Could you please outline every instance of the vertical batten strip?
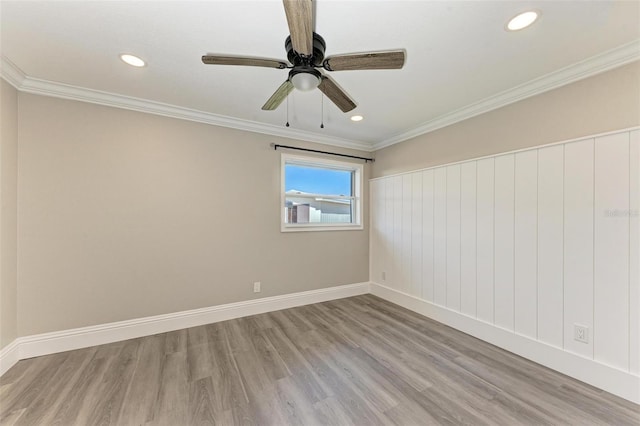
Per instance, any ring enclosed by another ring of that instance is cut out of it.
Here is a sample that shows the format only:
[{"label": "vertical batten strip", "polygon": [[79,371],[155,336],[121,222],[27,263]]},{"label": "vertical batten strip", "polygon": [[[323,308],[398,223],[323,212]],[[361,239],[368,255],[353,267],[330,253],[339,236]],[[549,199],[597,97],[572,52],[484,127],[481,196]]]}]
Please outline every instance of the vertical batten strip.
[{"label": "vertical batten strip", "polygon": [[494,158],[489,158],[477,161],[477,227],[476,231],[477,251],[477,319],[493,324],[494,309],[493,304],[493,270],[494,262],[493,258],[494,250],[493,242],[494,232],[493,228],[494,224]]},{"label": "vertical batten strip", "polygon": [[594,300],[595,304],[594,325],[594,356],[597,361],[625,370],[629,369],[629,241],[629,157],[629,132],[597,138],[595,143],[595,225]]},{"label": "vertical batten strip", "polygon": [[538,309],[538,340],[562,348],[563,344],[562,338],[563,316],[562,312],[564,307],[562,298],[563,288],[563,205],[564,161],[563,146],[559,145],[540,149],[538,167],[539,176],[538,199]]},{"label": "vertical batten strip", "polygon": [[435,221],[434,208],[434,171],[432,169],[423,172],[423,224],[424,228],[423,235],[423,289],[424,299],[433,302],[434,300],[435,274],[435,249],[434,226]]},{"label": "vertical batten strip", "polygon": [[629,158],[630,178],[629,191],[630,197],[629,234],[630,238],[629,245],[629,314],[629,371],[633,374],[640,375],[640,245],[640,130],[630,132],[630,153]]},{"label": "vertical batten strip", "polygon": [[393,273],[393,284],[395,289],[402,291],[403,286],[402,263],[402,176],[397,176],[392,178],[393,184],[393,191],[394,195],[393,202],[393,252],[394,254],[392,259]]},{"label": "vertical batten strip", "polygon": [[393,201],[394,197],[393,192],[393,178],[386,179],[385,192],[385,196],[386,200],[385,205],[385,233],[386,237],[385,254],[385,278],[383,281],[386,285],[393,286],[394,238],[393,226],[394,222],[393,213]]},{"label": "vertical batten strip", "polygon": [[514,331],[514,284],[513,280],[514,272],[514,160],[513,153],[496,157],[495,162],[495,188],[494,195],[495,199],[494,212],[494,240],[495,248],[494,261],[495,265],[494,280],[494,300],[495,324],[510,331]]},{"label": "vertical batten strip", "polygon": [[453,165],[446,168],[446,222],[447,226],[446,245],[446,266],[447,270],[446,293],[446,306],[456,311],[460,311],[460,221],[461,217],[460,206],[461,194],[460,196],[461,175],[460,165]]},{"label": "vertical batten strip", "polygon": [[514,224],[514,294],[515,332],[532,338],[537,339],[537,260],[538,256],[537,249],[537,186],[538,166],[537,161],[538,151],[534,150],[515,154],[515,182],[514,189],[515,193]]},{"label": "vertical batten strip", "polygon": [[460,249],[461,259],[460,264],[461,270],[460,274],[461,300],[460,302],[461,312],[472,317],[476,317],[477,308],[476,265],[476,237],[477,215],[477,181],[476,177],[477,173],[476,161],[461,164],[461,204],[460,237],[461,245]]},{"label": "vertical batten strip", "polygon": [[[564,175],[565,190],[564,195],[564,261],[563,265],[564,281],[564,349],[593,359],[593,335],[594,325],[593,294],[594,288],[593,281],[594,197],[594,139],[565,144]],[[576,341],[573,334],[575,324],[588,327],[590,331],[589,341],[585,343]]]},{"label": "vertical batten strip", "polygon": [[401,266],[402,270],[403,281],[402,285],[403,291],[409,294],[416,295],[413,288],[412,265],[412,184],[412,177],[409,173],[402,176],[402,262]]},{"label": "vertical batten strip", "polygon": [[422,298],[423,267],[422,263],[423,225],[422,220],[423,219],[422,204],[422,172],[411,173],[412,181],[412,209],[411,213],[412,217],[412,246],[411,251],[412,255],[411,270],[413,294]]},{"label": "vertical batten strip", "polygon": [[437,168],[434,172],[434,268],[435,272],[434,291],[434,302],[439,305],[446,306],[447,279],[446,258],[446,240],[447,230],[446,225],[447,221],[446,212],[446,168]]}]

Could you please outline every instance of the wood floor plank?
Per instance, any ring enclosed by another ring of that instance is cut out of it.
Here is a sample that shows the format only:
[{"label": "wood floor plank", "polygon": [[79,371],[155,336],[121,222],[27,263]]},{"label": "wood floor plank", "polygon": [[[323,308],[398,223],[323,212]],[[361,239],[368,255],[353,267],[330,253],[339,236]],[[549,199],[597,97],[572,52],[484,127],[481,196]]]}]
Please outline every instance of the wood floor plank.
[{"label": "wood floor plank", "polygon": [[19,380],[32,369],[37,368],[37,363],[33,362],[27,362],[27,360],[22,360],[25,362],[18,362],[0,377],[0,386],[14,383]]},{"label": "wood floor plank", "polygon": [[189,389],[187,359],[186,352],[173,352],[165,355],[160,379],[160,383],[156,398],[154,411],[152,420],[159,423],[174,422],[178,421],[183,422],[188,418],[188,403]]},{"label": "wood floor plank", "polygon": [[311,349],[305,351],[305,357],[309,359],[319,379],[334,390],[336,398],[352,420],[366,424],[373,425],[378,425],[387,424],[381,411],[375,407],[375,401],[367,401],[367,393],[364,394],[359,391],[354,384],[350,383],[349,379],[343,376],[340,370],[334,366],[329,365],[323,360],[323,356],[315,350]]},{"label": "wood floor plank", "polygon": [[139,355],[133,373],[132,378],[126,391],[123,405],[118,418],[118,424],[126,423],[143,424],[152,419],[154,414],[157,397],[160,387],[160,382],[165,356],[164,349],[166,345],[167,334],[161,334],[142,338],[140,344]]},{"label": "wood floor plank", "polygon": [[265,331],[269,340],[276,350],[286,366],[290,376],[313,403],[323,400],[333,394],[330,388],[323,383],[316,375],[308,361],[304,356],[287,337],[281,329],[271,329]]},{"label": "wood floor plank", "polygon": [[213,342],[209,344],[209,350],[212,354],[215,362],[216,368],[212,378],[215,388],[215,394],[216,406],[221,408],[222,412],[231,411],[236,407],[244,407],[248,403],[248,399],[231,352],[225,339],[224,341]]},{"label": "wood floor plank", "polygon": [[116,357],[114,357],[107,370],[105,370],[104,379],[100,388],[95,394],[91,395],[93,398],[90,409],[87,410],[85,416],[86,424],[116,425],[118,420],[125,396],[137,364],[139,347],[140,349],[141,339],[128,340]]},{"label": "wood floor plank", "polygon": [[189,383],[189,404],[187,409],[188,419],[188,424],[199,425],[214,425],[221,422],[224,417],[224,412],[216,403],[216,389],[211,377],[206,377]]},{"label": "wood floor plank", "polygon": [[[13,412],[25,408],[30,408],[32,401],[36,399],[41,393],[46,391],[48,384],[55,375],[58,369],[64,364],[65,360],[69,357],[69,353],[53,354],[48,359],[39,358],[35,358],[31,360],[36,365],[35,368],[28,370],[28,375],[24,375],[21,380],[16,382],[9,393],[3,398],[2,405],[2,412]],[[0,413],[0,422],[4,414]]]},{"label": "wood floor plank", "polygon": [[299,425],[311,425],[322,424],[315,410],[313,403],[313,399],[306,395],[304,387],[299,387],[295,380],[290,377],[286,377],[278,380],[277,385],[278,406],[283,407],[282,413],[284,414],[283,418],[284,424]]},{"label": "wood floor plank", "polygon": [[208,343],[208,330],[206,325],[198,326],[187,329],[187,348]]},{"label": "wood floor plank", "polygon": [[213,356],[210,350],[210,344],[206,342],[205,343],[197,344],[188,347],[186,354],[187,358],[188,382],[196,381],[208,377],[212,376],[215,372],[216,367],[214,362]]},{"label": "wood floor plank", "polygon": [[327,365],[342,376],[355,392],[361,394],[365,400],[370,402],[378,411],[383,412],[398,405],[397,389],[392,386],[373,368],[367,368],[367,363],[361,358],[357,358],[356,352],[351,348],[343,346],[327,351],[318,351],[317,353]]},{"label": "wood floor plank", "polygon": [[479,340],[372,295],[363,295],[201,326],[74,351],[20,361],[0,379],[0,425],[207,425],[443,425],[606,425],[640,425],[640,407]]},{"label": "wood floor plank", "polygon": [[94,395],[98,392],[98,390],[101,380],[109,366],[109,360],[104,357],[97,358],[95,355],[84,368],[79,369],[80,373],[74,382],[69,384],[71,388],[64,399],[59,401],[57,405],[51,407],[52,413],[47,415],[51,420],[51,425],[57,425],[64,426],[78,423],[83,405],[90,399],[84,397]]},{"label": "wood floor plank", "polygon": [[0,420],[0,425],[7,426],[13,426],[17,424],[17,423],[20,419],[28,410],[26,409],[21,409],[13,411],[6,413],[6,415],[1,419]]},{"label": "wood floor plank", "polygon": [[165,344],[164,353],[185,352],[187,348],[187,333],[188,329],[179,330],[165,333]]},{"label": "wood floor plank", "polygon": [[95,349],[83,349],[69,352],[68,356],[58,369],[48,384],[47,392],[40,392],[35,399],[29,405],[29,410],[26,411],[15,424],[20,425],[51,424],[53,420],[53,413],[48,407],[59,405],[61,401],[65,400],[71,390],[69,384],[75,382],[81,372],[95,355]]},{"label": "wood floor plank", "polygon": [[353,426],[361,424],[357,420],[352,419],[335,397],[329,397],[314,404],[314,407],[318,416],[321,420],[323,425],[336,426]]}]

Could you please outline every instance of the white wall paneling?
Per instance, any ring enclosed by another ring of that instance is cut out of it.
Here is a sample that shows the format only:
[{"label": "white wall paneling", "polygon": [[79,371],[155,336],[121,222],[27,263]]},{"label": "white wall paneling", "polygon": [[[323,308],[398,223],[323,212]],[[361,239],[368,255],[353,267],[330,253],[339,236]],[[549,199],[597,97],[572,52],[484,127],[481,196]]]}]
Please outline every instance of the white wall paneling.
[{"label": "white wall paneling", "polygon": [[392,178],[393,195],[391,201],[393,208],[392,222],[393,224],[393,257],[391,258],[392,262],[392,283],[393,287],[399,290],[402,290],[404,285],[403,282],[404,278],[402,274],[402,200],[402,176],[397,176]]},{"label": "white wall paneling", "polygon": [[630,285],[629,292],[629,311],[630,319],[629,323],[630,353],[629,357],[630,361],[630,372],[637,375],[640,374],[640,249],[639,245],[640,241],[640,131],[637,130],[630,133],[630,207],[629,216],[630,256],[629,281]]},{"label": "white wall paneling", "polygon": [[417,296],[422,296],[422,265],[423,223],[422,225],[423,215],[422,184],[422,173],[415,173],[411,175],[412,180],[411,213],[412,232],[411,259],[411,278],[412,282],[410,294]]},{"label": "white wall paneling", "polygon": [[[637,377],[640,369],[640,289],[639,278],[640,130],[632,130],[502,154],[373,180],[371,187],[371,280],[466,319],[548,348],[574,354],[590,362],[621,370]],[[588,328],[588,342],[582,342],[574,338],[575,324]],[[386,270],[386,282],[380,279]]]},{"label": "white wall paneling", "polygon": [[412,278],[411,274],[412,270],[412,256],[411,252],[412,248],[412,176],[408,174],[402,176],[402,217],[401,221],[402,233],[401,247],[402,253],[401,267],[402,273],[402,282],[399,283],[403,291],[411,294],[415,294],[412,288]]},{"label": "white wall paneling", "polygon": [[461,312],[472,317],[476,317],[476,202],[476,161],[465,163],[461,165],[461,217],[460,232],[461,248],[460,246],[461,256],[460,264],[461,270],[460,280],[461,296]]},{"label": "white wall paneling", "polygon": [[422,268],[423,272],[422,279],[422,296],[425,300],[433,302],[434,298],[435,265],[434,236],[434,170],[427,170],[422,173],[422,184],[423,214],[422,227],[423,225],[422,262]]},{"label": "white wall paneling", "polygon": [[494,158],[490,158],[477,161],[477,265],[477,296],[476,307],[478,319],[488,322],[493,323],[494,319],[494,175]]},{"label": "white wall paneling", "polygon": [[622,133],[596,139],[595,143],[594,240],[594,358],[604,363],[624,369],[629,369],[629,213],[629,133]]},{"label": "white wall paneling", "polygon": [[383,268],[384,256],[383,254],[385,245],[383,224],[384,226],[385,202],[386,198],[384,194],[385,186],[385,181],[371,181],[369,188],[370,194],[370,221],[371,225],[370,246],[370,277],[375,277],[376,280],[381,281]]},{"label": "white wall paneling", "polygon": [[578,324],[589,328],[589,334],[593,334],[593,234],[594,142],[590,139],[565,145],[564,150],[564,231],[564,349],[593,359],[593,338],[586,343],[574,340],[574,325]]},{"label": "white wall paneling", "polygon": [[384,240],[384,246],[382,252],[385,258],[383,260],[383,269],[384,278],[381,278],[386,285],[393,286],[393,262],[395,258],[394,251],[394,244],[393,221],[394,207],[393,203],[394,179],[389,179],[384,182],[385,189],[384,193],[385,197],[384,203],[385,213],[382,218],[383,220]]},{"label": "white wall paneling", "polygon": [[438,168],[434,170],[434,302],[439,305],[446,306],[447,280],[447,273],[446,262],[447,248],[446,244],[447,216],[446,210],[447,206],[446,200],[447,182],[447,177],[446,168]]},{"label": "white wall paneling", "polygon": [[494,233],[494,321],[496,325],[510,330],[514,330],[514,190],[514,155],[510,154],[496,157],[495,162]]},{"label": "white wall paneling", "polygon": [[564,158],[564,148],[562,144],[538,150],[538,254],[537,259],[538,265],[537,282],[538,330],[537,335],[539,340],[558,347],[563,347],[563,244],[564,174],[563,170]]},{"label": "white wall paneling", "polygon": [[514,331],[532,338],[537,338],[537,206],[537,185],[538,167],[537,160],[538,152],[534,150],[515,154],[514,244]]},{"label": "white wall paneling", "polygon": [[446,306],[459,312],[461,304],[460,281],[461,267],[460,260],[461,204],[461,174],[460,165],[453,165],[446,168],[447,173],[446,186],[446,203],[447,227],[446,232],[447,244],[446,242],[447,252],[446,258],[447,266],[447,279]]}]

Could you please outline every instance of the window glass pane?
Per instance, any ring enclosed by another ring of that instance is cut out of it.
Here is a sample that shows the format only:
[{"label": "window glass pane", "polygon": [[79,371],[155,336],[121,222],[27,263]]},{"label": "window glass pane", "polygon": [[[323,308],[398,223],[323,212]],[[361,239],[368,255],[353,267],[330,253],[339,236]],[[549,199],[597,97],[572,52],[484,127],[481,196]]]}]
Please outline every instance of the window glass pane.
[{"label": "window glass pane", "polygon": [[285,169],[285,190],[287,193],[296,192],[318,194],[352,196],[352,177],[353,171],[339,170],[291,164],[286,164]]},{"label": "window glass pane", "polygon": [[350,199],[329,199],[320,197],[312,198],[306,198],[287,195],[285,199],[285,223],[352,223],[354,210],[353,201]]}]

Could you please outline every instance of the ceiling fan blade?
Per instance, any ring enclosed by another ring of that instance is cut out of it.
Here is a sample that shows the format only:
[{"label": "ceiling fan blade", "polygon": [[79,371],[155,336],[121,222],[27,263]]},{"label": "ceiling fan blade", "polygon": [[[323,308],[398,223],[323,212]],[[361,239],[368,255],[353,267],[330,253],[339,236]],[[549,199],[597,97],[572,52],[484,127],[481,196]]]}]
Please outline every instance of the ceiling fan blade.
[{"label": "ceiling fan blade", "polygon": [[313,7],[312,0],[283,0],[287,20],[291,37],[293,49],[300,54],[308,56],[312,54],[313,40]]},{"label": "ceiling fan blade", "polygon": [[293,84],[287,79],[274,93],[263,106],[261,110],[275,110],[283,101],[294,88]]},{"label": "ceiling fan blade", "polygon": [[355,102],[347,95],[345,91],[336,84],[332,79],[327,76],[323,75],[320,83],[318,87],[339,109],[346,113],[354,109],[356,106]]},{"label": "ceiling fan blade", "polygon": [[224,55],[219,55],[211,54],[211,55],[202,55],[202,61],[204,64],[219,65],[231,65],[252,66],[282,69],[287,68],[288,64],[283,61],[272,59],[261,58],[243,57]]},{"label": "ceiling fan blade", "polygon": [[323,63],[323,67],[329,71],[356,70],[391,69],[399,69],[403,67],[406,55],[404,50],[397,50],[395,51],[371,52],[339,55],[328,57]]}]

